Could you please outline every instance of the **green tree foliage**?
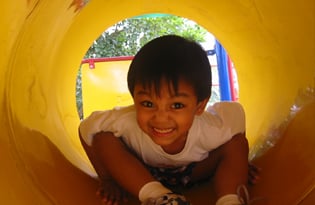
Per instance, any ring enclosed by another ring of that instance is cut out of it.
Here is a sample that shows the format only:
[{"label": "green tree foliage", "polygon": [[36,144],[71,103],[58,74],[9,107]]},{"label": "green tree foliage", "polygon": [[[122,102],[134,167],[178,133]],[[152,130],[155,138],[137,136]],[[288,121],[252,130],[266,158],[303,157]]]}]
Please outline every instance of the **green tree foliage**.
[{"label": "green tree foliage", "polygon": [[97,39],[94,42],[87,52],[84,58],[98,58],[103,57],[126,56],[133,56],[147,42],[157,37],[168,34],[175,34],[200,42],[204,42],[207,31],[197,24],[187,19],[181,17],[168,15],[156,17],[137,17],[124,20],[116,24],[107,30]]}]

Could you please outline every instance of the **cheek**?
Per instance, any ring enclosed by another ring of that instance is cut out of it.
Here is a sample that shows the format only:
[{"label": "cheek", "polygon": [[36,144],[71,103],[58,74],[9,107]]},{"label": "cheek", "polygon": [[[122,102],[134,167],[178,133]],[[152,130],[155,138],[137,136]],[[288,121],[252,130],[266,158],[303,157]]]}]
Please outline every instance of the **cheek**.
[{"label": "cheek", "polygon": [[187,114],[187,115],[176,118],[178,119],[176,120],[179,127],[184,130],[189,130],[193,122],[194,116],[190,114]]},{"label": "cheek", "polygon": [[143,129],[146,125],[149,119],[149,116],[142,112],[137,112],[137,121],[140,127],[141,128]]}]

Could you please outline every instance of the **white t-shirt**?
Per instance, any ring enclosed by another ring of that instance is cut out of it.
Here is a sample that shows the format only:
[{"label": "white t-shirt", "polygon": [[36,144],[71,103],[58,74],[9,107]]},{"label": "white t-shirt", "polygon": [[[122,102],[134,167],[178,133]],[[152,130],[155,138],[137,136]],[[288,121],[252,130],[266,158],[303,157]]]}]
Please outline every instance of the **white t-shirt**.
[{"label": "white t-shirt", "polygon": [[230,140],[236,134],[245,132],[245,116],[243,108],[239,103],[233,102],[219,102],[208,108],[204,113],[199,116],[196,116],[192,125],[189,131],[184,149],[180,153],[174,154],[168,154],[158,145],[153,142],[150,137],[141,130],[137,123],[135,110],[134,106],[122,107],[118,107],[111,110],[93,112],[89,117],[82,121],[79,128],[81,136],[88,145],[92,145],[93,136],[97,133],[103,131],[111,131],[116,137],[121,137],[126,144],[128,146],[148,165],[156,167],[175,167],[184,166],[194,162],[200,161],[206,158],[209,152]]}]

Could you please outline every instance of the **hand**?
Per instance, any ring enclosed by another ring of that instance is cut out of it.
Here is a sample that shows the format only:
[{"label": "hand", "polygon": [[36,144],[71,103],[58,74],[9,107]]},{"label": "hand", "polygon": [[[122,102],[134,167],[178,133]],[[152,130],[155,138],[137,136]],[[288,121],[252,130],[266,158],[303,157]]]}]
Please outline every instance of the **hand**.
[{"label": "hand", "polygon": [[254,185],[258,183],[260,179],[260,175],[259,177],[261,170],[261,168],[260,168],[255,165],[251,163],[249,163],[248,166],[249,177],[248,180],[249,185]]},{"label": "hand", "polygon": [[123,203],[121,202],[127,202],[128,200],[128,193],[120,187],[117,183],[110,179],[106,179],[101,181],[99,189],[98,188],[97,194],[101,199],[102,200],[102,204],[107,205],[118,205]]}]

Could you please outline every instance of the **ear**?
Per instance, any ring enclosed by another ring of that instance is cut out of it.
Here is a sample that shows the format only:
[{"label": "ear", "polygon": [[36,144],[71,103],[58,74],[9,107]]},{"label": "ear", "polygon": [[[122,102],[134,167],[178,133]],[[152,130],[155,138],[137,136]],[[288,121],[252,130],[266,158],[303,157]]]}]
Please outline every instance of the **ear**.
[{"label": "ear", "polygon": [[199,102],[198,102],[196,111],[196,115],[201,115],[204,111],[209,100],[209,98],[207,98],[203,100]]}]

